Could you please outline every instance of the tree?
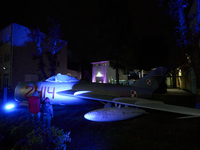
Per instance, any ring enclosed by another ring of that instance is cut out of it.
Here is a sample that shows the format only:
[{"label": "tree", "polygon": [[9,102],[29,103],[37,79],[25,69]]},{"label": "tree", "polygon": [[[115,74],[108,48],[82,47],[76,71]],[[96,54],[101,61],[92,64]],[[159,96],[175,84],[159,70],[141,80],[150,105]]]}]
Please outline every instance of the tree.
[{"label": "tree", "polygon": [[44,52],[42,44],[43,42],[43,38],[39,29],[40,28],[36,28],[29,36],[34,40],[37,46],[37,47],[33,53],[32,51],[33,58],[35,59],[39,59],[39,62],[38,67],[41,71],[42,74],[45,79],[47,79],[48,78],[45,72],[45,66],[43,58]]},{"label": "tree", "polygon": [[133,48],[135,44],[135,35],[132,30],[132,24],[129,10],[128,9],[128,3],[129,2],[120,0],[114,1],[106,1],[104,5],[105,5],[105,10],[106,14],[103,18],[101,28],[101,36],[100,36],[102,43],[103,47],[102,48],[105,54],[104,59],[106,58],[106,59],[110,61],[110,64],[112,68],[116,70],[116,83],[119,84],[119,75],[118,70],[120,69],[125,71],[130,69],[130,67],[134,61],[133,58]]},{"label": "tree", "polygon": [[135,57],[137,64],[136,63],[137,69],[151,70],[151,68],[161,66],[165,66],[167,65],[168,53],[168,45],[166,44],[166,40],[164,36],[158,35],[151,35],[153,36],[145,37],[141,38],[138,43],[137,46],[137,50],[134,55],[137,57]]},{"label": "tree", "polygon": [[[200,0],[195,0],[191,1],[187,0],[170,0],[169,7],[169,13],[172,17],[174,19],[179,23],[178,27],[176,28],[178,37],[177,42],[179,46],[183,50],[181,51],[187,55],[184,56],[190,56],[191,58],[191,66],[194,70],[196,76],[197,94],[197,102],[200,102],[200,48],[199,44],[200,40],[200,27],[199,29],[200,21]],[[195,3],[197,9],[196,9],[195,13],[194,10],[189,16],[188,13],[188,9],[191,8],[191,4]]]},{"label": "tree", "polygon": [[51,19],[50,21],[51,23],[50,27],[48,28],[48,32],[49,36],[43,36],[45,35],[41,33],[39,28],[37,28],[29,35],[35,42],[37,46],[36,50],[33,53],[33,57],[40,60],[38,66],[44,78],[47,79],[48,77],[45,71],[45,68],[46,66],[44,62],[44,55],[46,55],[48,57],[50,69],[50,76],[51,76],[55,75],[56,65],[55,67],[56,56],[58,51],[63,47],[65,43],[60,40],[61,36],[60,24],[56,23]]},{"label": "tree", "polygon": [[56,75],[55,74],[55,68],[56,70],[55,65],[56,55],[59,50],[63,47],[65,43],[63,42],[60,43],[60,45],[58,45],[59,42],[62,34],[60,28],[60,24],[57,23],[57,24],[51,19],[50,21],[52,22],[52,26],[51,26],[48,28],[49,32],[47,33],[51,36],[50,37],[48,40],[48,44],[46,45],[47,51],[48,56],[50,64],[50,70],[51,74],[50,76]]}]

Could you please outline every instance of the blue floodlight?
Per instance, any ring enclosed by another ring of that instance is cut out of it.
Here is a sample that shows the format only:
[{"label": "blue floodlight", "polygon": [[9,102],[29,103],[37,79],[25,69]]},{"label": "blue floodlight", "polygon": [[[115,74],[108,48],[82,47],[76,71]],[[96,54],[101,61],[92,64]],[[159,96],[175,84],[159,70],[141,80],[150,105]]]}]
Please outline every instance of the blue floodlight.
[{"label": "blue floodlight", "polygon": [[14,108],[16,106],[12,103],[8,103],[10,104],[6,104],[5,107],[6,110],[10,110]]}]

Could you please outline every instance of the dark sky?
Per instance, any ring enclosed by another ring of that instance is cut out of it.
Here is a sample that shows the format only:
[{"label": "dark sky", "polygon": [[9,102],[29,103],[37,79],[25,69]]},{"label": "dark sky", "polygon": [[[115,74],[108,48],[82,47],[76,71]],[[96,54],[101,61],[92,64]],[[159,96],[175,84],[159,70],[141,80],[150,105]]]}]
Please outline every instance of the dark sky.
[{"label": "dark sky", "polygon": [[[47,17],[51,17],[53,16],[59,18],[63,35],[62,39],[68,41],[68,49],[72,50],[77,58],[83,56],[87,59],[92,58],[87,56],[90,54],[101,55],[100,59],[104,59],[103,54],[100,52],[104,47],[107,31],[108,32],[113,29],[111,24],[115,21],[120,24],[124,24],[127,26],[121,25],[125,28],[127,28],[125,34],[130,34],[135,36],[133,37],[139,39],[143,37],[159,36],[163,36],[166,38],[166,42],[170,45],[170,43],[174,41],[174,27],[175,24],[165,12],[166,10],[165,4],[163,7],[158,7],[160,3],[155,0],[67,0],[63,1],[57,0],[52,1],[42,0],[36,0],[32,1],[22,1],[24,2],[15,1],[5,2],[6,9],[1,9],[1,23],[0,27],[1,29],[13,22],[29,27],[34,28],[38,25],[42,32],[47,32],[48,25],[47,21]],[[98,60],[97,56],[90,60],[92,61]]]}]

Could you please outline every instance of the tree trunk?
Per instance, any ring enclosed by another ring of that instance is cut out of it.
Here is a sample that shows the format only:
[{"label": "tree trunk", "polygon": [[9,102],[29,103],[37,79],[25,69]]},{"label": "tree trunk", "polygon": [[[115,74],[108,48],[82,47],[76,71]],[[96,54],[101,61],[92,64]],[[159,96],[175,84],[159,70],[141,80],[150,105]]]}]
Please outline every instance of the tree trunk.
[{"label": "tree trunk", "polygon": [[47,79],[48,78],[44,70],[44,64],[43,59],[43,55],[41,53],[40,58],[40,66],[41,72],[44,78]]},{"label": "tree trunk", "polygon": [[119,84],[119,68],[118,55],[118,50],[117,49],[115,50],[116,56],[115,60],[116,58],[116,84]]},{"label": "tree trunk", "polygon": [[118,65],[116,68],[116,84],[119,84],[119,76]]},{"label": "tree trunk", "polygon": [[173,88],[177,88],[176,81],[176,70],[174,69],[172,74],[173,84]]},{"label": "tree trunk", "polygon": [[196,99],[196,103],[200,103],[200,52],[199,47],[197,44],[194,49],[193,47],[192,56],[191,54],[192,60],[191,58],[192,64],[192,66],[194,70],[196,78],[197,94]]},{"label": "tree trunk", "polygon": [[51,76],[54,76],[55,74],[55,55],[51,54],[52,56],[51,57],[50,66]]}]

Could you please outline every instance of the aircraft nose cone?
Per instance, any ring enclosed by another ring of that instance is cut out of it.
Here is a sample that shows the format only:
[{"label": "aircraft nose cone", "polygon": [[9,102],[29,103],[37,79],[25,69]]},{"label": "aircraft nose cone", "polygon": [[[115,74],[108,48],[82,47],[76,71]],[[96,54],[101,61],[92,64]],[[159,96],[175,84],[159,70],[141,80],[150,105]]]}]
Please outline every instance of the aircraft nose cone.
[{"label": "aircraft nose cone", "polygon": [[90,120],[94,120],[96,117],[96,113],[94,112],[89,112],[85,114],[84,117],[85,119]]}]

